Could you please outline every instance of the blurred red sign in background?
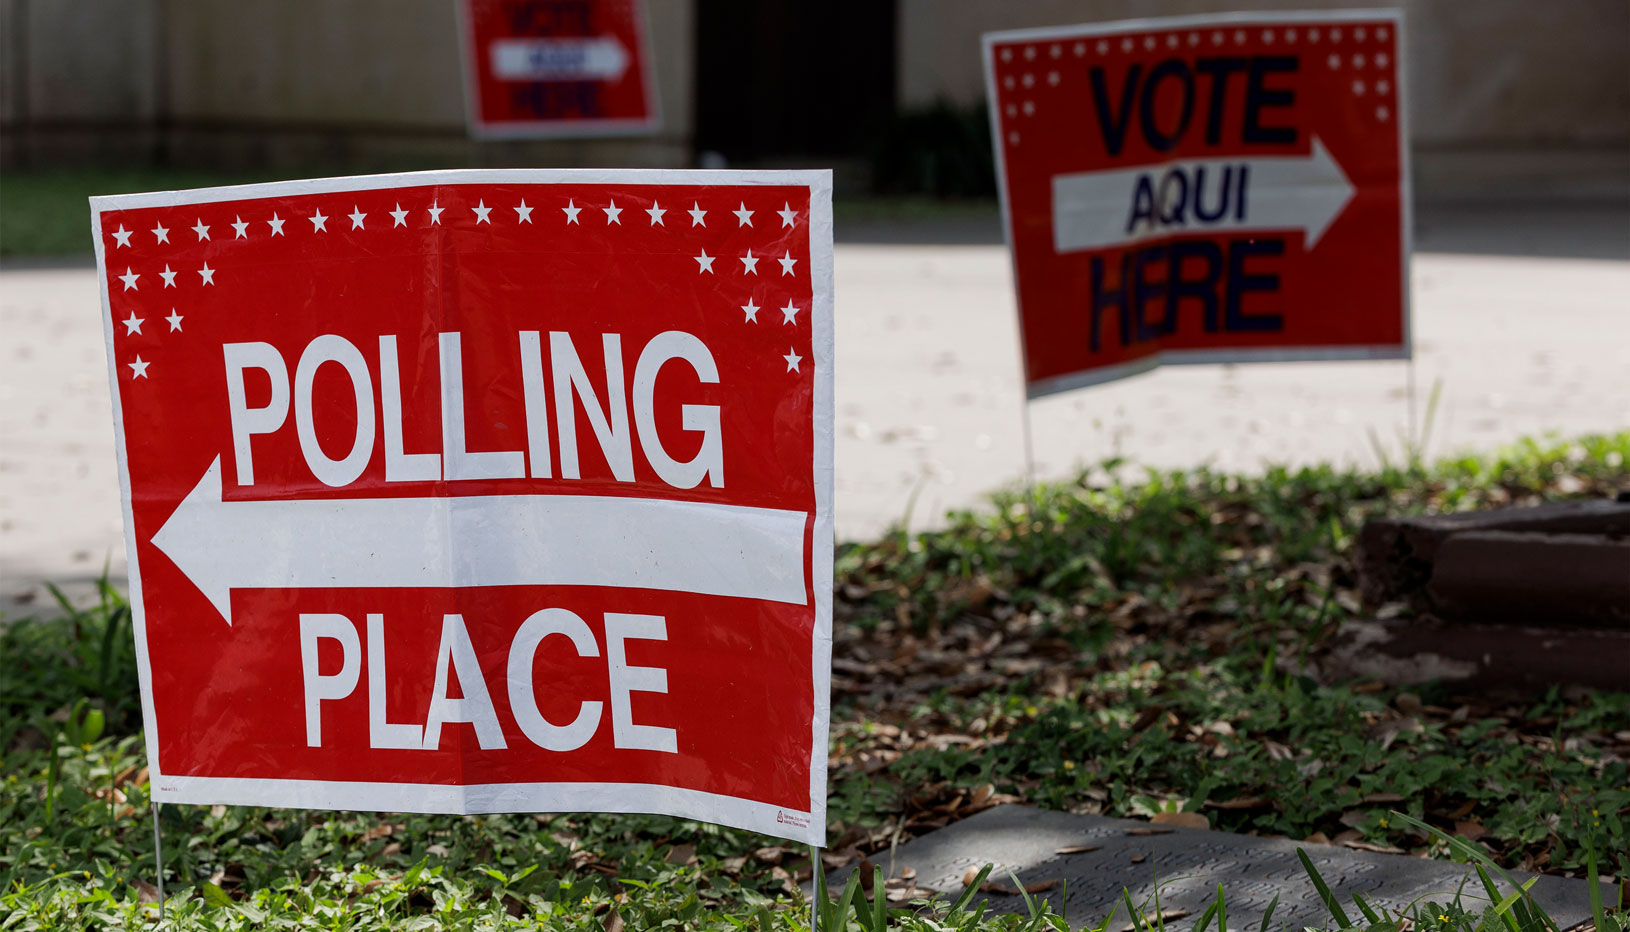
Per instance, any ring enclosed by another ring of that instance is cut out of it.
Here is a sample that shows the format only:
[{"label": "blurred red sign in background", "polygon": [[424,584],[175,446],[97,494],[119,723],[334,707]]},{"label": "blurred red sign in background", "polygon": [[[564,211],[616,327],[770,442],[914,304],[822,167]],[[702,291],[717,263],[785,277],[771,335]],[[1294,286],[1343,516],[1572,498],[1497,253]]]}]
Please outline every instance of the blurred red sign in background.
[{"label": "blurred red sign in background", "polygon": [[1401,70],[1401,18],[1395,10],[1366,12],[1204,16],[995,33],[985,36],[984,55],[1007,233],[1014,263],[1028,391],[1031,397],[1122,377],[1167,362],[1404,358],[1410,353],[1407,290],[1409,223]]},{"label": "blurred red sign in background", "polygon": [[650,133],[659,127],[643,0],[462,0],[468,121],[473,134],[482,137],[555,137]]}]

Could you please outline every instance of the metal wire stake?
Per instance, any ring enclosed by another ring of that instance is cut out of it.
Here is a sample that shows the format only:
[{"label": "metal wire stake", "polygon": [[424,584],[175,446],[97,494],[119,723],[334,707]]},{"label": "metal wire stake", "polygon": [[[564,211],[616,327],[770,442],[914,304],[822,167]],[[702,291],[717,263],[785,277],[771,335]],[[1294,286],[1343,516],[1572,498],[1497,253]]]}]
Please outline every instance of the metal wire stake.
[{"label": "metal wire stake", "polygon": [[826,895],[826,882],[823,863],[820,856],[822,850],[812,843],[809,847],[812,860],[813,870],[814,891],[811,900],[811,932],[820,932],[820,918]]},{"label": "metal wire stake", "polygon": [[156,885],[158,893],[159,920],[161,924],[164,918],[165,902],[161,838],[160,831],[160,814],[161,802],[152,801],[153,828],[155,847]]}]

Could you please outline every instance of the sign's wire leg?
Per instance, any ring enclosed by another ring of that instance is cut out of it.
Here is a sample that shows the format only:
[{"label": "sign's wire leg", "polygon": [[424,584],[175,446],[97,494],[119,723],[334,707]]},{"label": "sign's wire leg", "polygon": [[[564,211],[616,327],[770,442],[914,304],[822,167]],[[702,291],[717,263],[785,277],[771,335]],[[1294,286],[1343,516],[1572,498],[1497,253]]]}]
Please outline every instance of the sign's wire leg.
[{"label": "sign's wire leg", "polygon": [[1036,468],[1033,444],[1033,433],[1031,415],[1031,405],[1028,399],[1021,401],[1022,411],[1021,419],[1026,475],[1026,491],[1025,502],[1027,522],[1033,524],[1036,518],[1035,509],[1038,493]]},{"label": "sign's wire leg", "polygon": [[153,801],[151,805],[155,848],[156,885],[158,896],[159,922],[163,922],[165,907],[165,895],[160,827],[160,813],[161,803]]},{"label": "sign's wire leg", "polygon": [[824,871],[824,864],[821,859],[821,848],[811,843],[810,850],[814,880],[814,895],[811,902],[811,922],[810,927],[813,932],[820,932],[820,917],[828,896]]},{"label": "sign's wire leg", "polygon": [[1424,459],[1424,451],[1420,446],[1423,440],[1418,433],[1416,362],[1413,350],[1406,361],[1406,393],[1408,409],[1409,455],[1417,462]]}]

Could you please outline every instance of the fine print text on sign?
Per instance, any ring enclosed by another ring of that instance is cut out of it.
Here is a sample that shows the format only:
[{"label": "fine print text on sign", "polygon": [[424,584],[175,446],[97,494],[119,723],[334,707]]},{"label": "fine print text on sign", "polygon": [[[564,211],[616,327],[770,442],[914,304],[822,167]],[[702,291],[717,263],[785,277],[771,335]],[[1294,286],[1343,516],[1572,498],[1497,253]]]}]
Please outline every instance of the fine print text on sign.
[{"label": "fine print text on sign", "polygon": [[1014,261],[1029,393],[1032,397],[1128,375],[1164,362],[1399,358],[1409,354],[1407,289],[1408,203],[1398,12],[1377,11],[1203,16],[988,34],[984,51],[1006,224]]},{"label": "fine print text on sign", "polygon": [[829,172],[438,171],[93,199],[149,760],[157,801],[410,811],[641,811],[687,816],[820,844],[824,833],[831,616],[832,270]]},{"label": "fine print text on sign", "polygon": [[655,132],[659,124],[643,0],[459,0],[464,38],[466,102],[470,131],[482,137],[590,136]]}]

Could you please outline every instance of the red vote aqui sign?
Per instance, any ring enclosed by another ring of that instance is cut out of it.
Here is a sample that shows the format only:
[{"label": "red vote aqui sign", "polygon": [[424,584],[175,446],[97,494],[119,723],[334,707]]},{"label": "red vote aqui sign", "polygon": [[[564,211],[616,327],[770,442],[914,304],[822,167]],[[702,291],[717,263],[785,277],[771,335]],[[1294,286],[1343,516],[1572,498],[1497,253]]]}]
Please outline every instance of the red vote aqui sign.
[{"label": "red vote aqui sign", "polygon": [[1166,362],[1401,358],[1409,355],[1407,276],[1409,222],[1399,15],[1396,10],[1331,13],[1231,14],[1004,32],[985,35],[984,56],[1007,234],[1014,263],[1028,391],[1032,397],[1129,375]]},{"label": "red vote aqui sign", "polygon": [[699,818],[820,844],[824,833],[832,579],[832,264],[829,172],[438,171],[93,199],[149,761],[156,801],[408,811],[645,811]]},{"label": "red vote aqui sign", "polygon": [[591,136],[656,132],[659,124],[643,0],[460,0],[468,122],[473,135],[492,138]]}]

